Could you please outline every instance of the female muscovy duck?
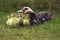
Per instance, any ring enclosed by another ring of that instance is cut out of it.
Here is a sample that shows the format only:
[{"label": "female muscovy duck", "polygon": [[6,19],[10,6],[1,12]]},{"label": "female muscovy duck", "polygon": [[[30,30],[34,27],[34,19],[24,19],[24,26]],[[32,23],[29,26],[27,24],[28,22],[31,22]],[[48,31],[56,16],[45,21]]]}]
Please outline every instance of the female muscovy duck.
[{"label": "female muscovy duck", "polygon": [[53,18],[52,14],[48,13],[50,12],[43,11],[42,12],[36,13],[31,12],[27,12],[30,16],[30,20],[31,24],[36,23],[44,23],[44,21],[48,21],[52,19]]},{"label": "female muscovy duck", "polygon": [[52,14],[48,13],[50,12],[43,11],[35,14],[33,10],[29,7],[24,7],[20,10],[16,12],[25,13],[26,13],[30,15],[30,24],[37,23],[44,23],[44,21],[48,21],[52,19],[52,17],[53,19]]}]

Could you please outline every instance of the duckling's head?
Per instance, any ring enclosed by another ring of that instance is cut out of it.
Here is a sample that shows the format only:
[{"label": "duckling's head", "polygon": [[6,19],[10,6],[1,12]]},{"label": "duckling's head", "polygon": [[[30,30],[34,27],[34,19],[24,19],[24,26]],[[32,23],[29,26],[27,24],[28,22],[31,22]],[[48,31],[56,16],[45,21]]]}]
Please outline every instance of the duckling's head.
[{"label": "duckling's head", "polygon": [[17,15],[18,17],[22,17],[21,13],[17,13],[19,14]]},{"label": "duckling's head", "polygon": [[15,13],[14,15],[13,13],[9,16],[14,17],[15,17]]}]

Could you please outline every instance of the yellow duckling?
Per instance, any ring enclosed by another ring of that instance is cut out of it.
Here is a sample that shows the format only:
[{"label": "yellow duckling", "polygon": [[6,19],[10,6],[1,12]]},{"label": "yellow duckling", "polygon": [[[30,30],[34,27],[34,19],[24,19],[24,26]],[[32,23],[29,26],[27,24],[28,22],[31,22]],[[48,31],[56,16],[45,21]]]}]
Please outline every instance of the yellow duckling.
[{"label": "yellow duckling", "polygon": [[23,20],[23,25],[30,25],[30,19],[28,13],[25,18]]},{"label": "yellow duckling", "polygon": [[17,22],[17,23],[21,23],[22,24],[23,23],[23,19],[20,13],[17,14],[17,20],[16,18]]},{"label": "yellow duckling", "polygon": [[12,13],[10,19],[8,16],[8,19],[6,23],[8,26],[15,26],[17,22],[16,17],[14,17],[14,13],[13,15]]}]

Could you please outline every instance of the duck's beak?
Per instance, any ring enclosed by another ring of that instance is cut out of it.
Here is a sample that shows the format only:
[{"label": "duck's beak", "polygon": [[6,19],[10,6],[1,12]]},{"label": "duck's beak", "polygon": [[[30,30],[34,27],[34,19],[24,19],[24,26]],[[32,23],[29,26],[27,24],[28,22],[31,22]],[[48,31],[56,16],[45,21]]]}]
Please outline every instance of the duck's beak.
[{"label": "duck's beak", "polygon": [[16,12],[21,13],[22,13],[22,10],[19,10]]}]

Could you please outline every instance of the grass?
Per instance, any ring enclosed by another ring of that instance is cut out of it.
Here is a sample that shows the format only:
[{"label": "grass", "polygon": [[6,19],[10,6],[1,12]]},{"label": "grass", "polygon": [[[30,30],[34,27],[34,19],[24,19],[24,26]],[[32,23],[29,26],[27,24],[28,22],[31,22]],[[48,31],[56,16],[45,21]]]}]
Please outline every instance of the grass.
[{"label": "grass", "polygon": [[5,24],[6,20],[7,20],[6,15],[8,15],[8,13],[0,12],[0,40],[60,40],[60,12],[56,11],[52,11],[54,18],[55,19],[48,21],[50,22],[46,22],[43,24],[38,24],[30,26],[23,27],[17,28],[7,28]]}]

